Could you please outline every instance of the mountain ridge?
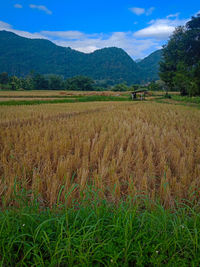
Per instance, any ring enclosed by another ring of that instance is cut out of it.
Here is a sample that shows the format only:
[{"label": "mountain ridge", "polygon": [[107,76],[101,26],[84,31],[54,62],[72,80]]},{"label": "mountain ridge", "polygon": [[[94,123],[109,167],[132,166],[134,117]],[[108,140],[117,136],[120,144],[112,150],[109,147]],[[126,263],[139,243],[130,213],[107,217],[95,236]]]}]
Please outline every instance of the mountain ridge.
[{"label": "mountain ridge", "polygon": [[115,83],[126,82],[129,84],[150,81],[152,77],[147,77],[143,71],[145,68],[145,72],[155,78],[156,74],[149,71],[147,66],[144,67],[144,59],[137,63],[121,48],[113,47],[98,49],[91,53],[84,53],[73,49],[69,47],[61,47],[46,39],[31,39],[19,36],[17,34],[7,31],[0,31],[0,72],[7,72],[11,75],[21,76],[25,76],[33,70],[41,74],[54,74],[61,75],[67,78],[79,75],[88,76],[95,80],[100,80],[111,81]]}]

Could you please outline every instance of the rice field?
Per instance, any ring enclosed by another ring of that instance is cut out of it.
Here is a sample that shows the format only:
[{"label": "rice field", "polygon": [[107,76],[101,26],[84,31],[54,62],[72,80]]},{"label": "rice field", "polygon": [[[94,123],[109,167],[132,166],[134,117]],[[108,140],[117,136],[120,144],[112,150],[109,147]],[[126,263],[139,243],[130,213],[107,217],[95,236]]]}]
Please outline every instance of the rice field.
[{"label": "rice field", "polygon": [[0,89],[0,96],[1,98],[5,97],[8,98],[12,98],[17,97],[15,98],[24,97],[33,98],[38,97],[42,98],[43,97],[61,97],[76,96],[83,95],[81,96],[95,95],[108,96],[123,95],[127,93],[128,92],[123,92],[103,91],[72,91],[48,90],[43,90],[17,91],[1,91]]},{"label": "rice field", "polygon": [[[47,97],[49,98],[43,97],[38,97],[38,95],[36,99],[36,97],[25,97],[21,96],[23,97],[0,97],[0,102],[13,101],[25,101],[34,100],[32,99],[37,100],[42,100],[46,101],[53,100],[57,100],[58,98],[54,97]],[[64,97],[66,98],[58,97],[60,98],[59,99],[63,100],[64,99],[76,99],[71,97],[70,98]]]},{"label": "rice field", "polygon": [[198,203],[200,195],[200,111],[194,108],[151,102],[104,102],[53,104],[47,104],[32,106],[0,106],[0,113],[0,206],[17,206],[15,196],[21,192],[27,192],[27,197],[30,201],[36,196],[41,206],[52,207],[59,201],[68,207],[72,206],[74,199],[79,200],[84,199],[88,187],[92,187],[100,199],[116,204],[129,198],[148,198],[153,203],[158,200],[166,207],[173,207],[178,202],[189,201],[193,203]]}]

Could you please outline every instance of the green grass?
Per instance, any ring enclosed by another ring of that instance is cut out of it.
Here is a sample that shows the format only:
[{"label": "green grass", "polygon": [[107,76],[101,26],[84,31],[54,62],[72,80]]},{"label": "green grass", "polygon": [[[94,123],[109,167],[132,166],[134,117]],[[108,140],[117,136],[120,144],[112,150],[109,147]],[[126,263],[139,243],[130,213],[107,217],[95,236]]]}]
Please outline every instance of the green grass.
[{"label": "green grass", "polygon": [[2,101],[1,100],[0,105],[7,105],[11,106],[16,105],[29,105],[48,104],[67,103],[85,102],[104,101],[130,101],[131,99],[131,97],[123,97],[107,96],[103,96],[94,95],[90,96],[81,96],[75,98],[77,99],[63,99],[45,100],[16,100]]},{"label": "green grass", "polygon": [[43,95],[39,96],[41,95],[18,95],[20,96],[14,95],[10,95],[12,96],[7,95],[4,95],[0,96],[0,98],[12,98],[10,99],[15,98],[34,98],[32,99],[43,98],[47,99],[50,98],[56,98],[60,99],[61,97],[61,99],[66,98],[79,98],[84,96],[82,95],[46,95],[48,96]]},{"label": "green grass", "polygon": [[39,207],[39,203],[36,201],[31,205],[24,205],[20,208],[10,208],[2,211],[0,215],[0,266],[200,266],[200,215],[199,210],[195,207],[191,208],[186,205],[179,205],[173,212],[165,209],[159,204],[152,209],[149,208],[149,201],[144,201],[142,208],[130,201],[126,202],[121,202],[116,205],[112,204],[92,198],[84,200],[80,203],[76,202],[71,207],[65,208],[59,205],[50,210]]},{"label": "green grass", "polygon": [[200,104],[200,97],[196,97],[198,96],[194,97],[183,96],[177,95],[173,95],[171,96],[173,100],[179,101],[187,103],[191,103]]}]

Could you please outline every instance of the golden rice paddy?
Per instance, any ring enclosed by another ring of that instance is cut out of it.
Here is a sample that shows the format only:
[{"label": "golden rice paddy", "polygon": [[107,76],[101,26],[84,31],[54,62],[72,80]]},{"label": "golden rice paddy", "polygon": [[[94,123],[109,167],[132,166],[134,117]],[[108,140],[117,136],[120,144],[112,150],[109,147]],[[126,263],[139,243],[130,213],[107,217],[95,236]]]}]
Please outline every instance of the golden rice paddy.
[{"label": "golden rice paddy", "polygon": [[23,91],[24,90],[20,91],[0,91],[0,97],[17,97],[15,98],[22,97],[27,97],[31,98],[38,97],[62,97],[72,96],[85,95],[99,95],[108,96],[123,95],[128,93],[126,92],[122,92],[104,91],[71,91],[47,90],[35,90],[27,91],[29,90]]},{"label": "golden rice paddy", "polygon": [[[61,201],[70,206],[74,198],[78,199],[85,194],[85,190],[90,186],[95,190],[100,197],[115,202],[128,197],[143,196],[147,197],[153,201],[158,199],[166,206],[173,206],[176,201],[187,200],[194,201],[200,199],[200,111],[194,108],[151,102],[94,102],[88,103],[49,104],[29,106],[0,106],[0,205],[15,205],[14,194],[26,190],[30,195],[30,199],[37,195],[41,205],[52,206],[56,203],[59,194]],[[66,196],[69,192],[69,195],[66,202]]]}]

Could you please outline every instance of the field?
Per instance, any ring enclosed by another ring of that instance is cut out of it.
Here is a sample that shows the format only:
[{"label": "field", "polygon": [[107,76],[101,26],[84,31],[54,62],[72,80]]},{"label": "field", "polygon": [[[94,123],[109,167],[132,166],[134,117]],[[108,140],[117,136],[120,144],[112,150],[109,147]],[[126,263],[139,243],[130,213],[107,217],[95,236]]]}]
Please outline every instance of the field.
[{"label": "field", "polygon": [[53,90],[55,91],[49,90],[32,90],[30,91],[0,91],[0,98],[7,99],[13,99],[18,98],[16,99],[23,98],[35,99],[39,98],[42,99],[42,98],[46,99],[47,98],[63,98],[83,96],[109,96],[122,96],[127,94],[127,92],[123,92],[103,91],[77,91],[65,91]]},{"label": "field", "polygon": [[115,92],[109,91],[104,92],[88,91],[90,92],[85,91],[79,92],[81,91],[40,91],[35,91],[0,91],[0,106],[26,105],[52,104],[73,103],[80,102],[84,102],[107,101],[130,101],[131,97],[130,93]]},{"label": "field", "polygon": [[[2,225],[0,232],[4,237],[0,244],[0,261],[10,266],[17,262],[23,265],[33,263],[37,266],[59,266],[65,264],[72,266],[127,266],[131,264],[138,266],[162,266],[167,263],[171,266],[189,266],[198,266],[200,262],[199,254],[200,250],[199,236],[200,228],[200,220],[198,209],[200,194],[200,110],[186,106],[158,103],[151,101],[101,102],[45,104],[40,105],[0,106],[0,205],[4,211],[0,218]],[[17,209],[16,224],[11,220]],[[8,239],[16,233],[19,239]],[[17,242],[23,242],[23,246],[17,247]],[[16,254],[15,259],[12,258],[12,253]],[[53,96],[49,91],[47,96]],[[45,253],[41,252],[45,246]],[[63,249],[68,245],[68,250]]]}]

